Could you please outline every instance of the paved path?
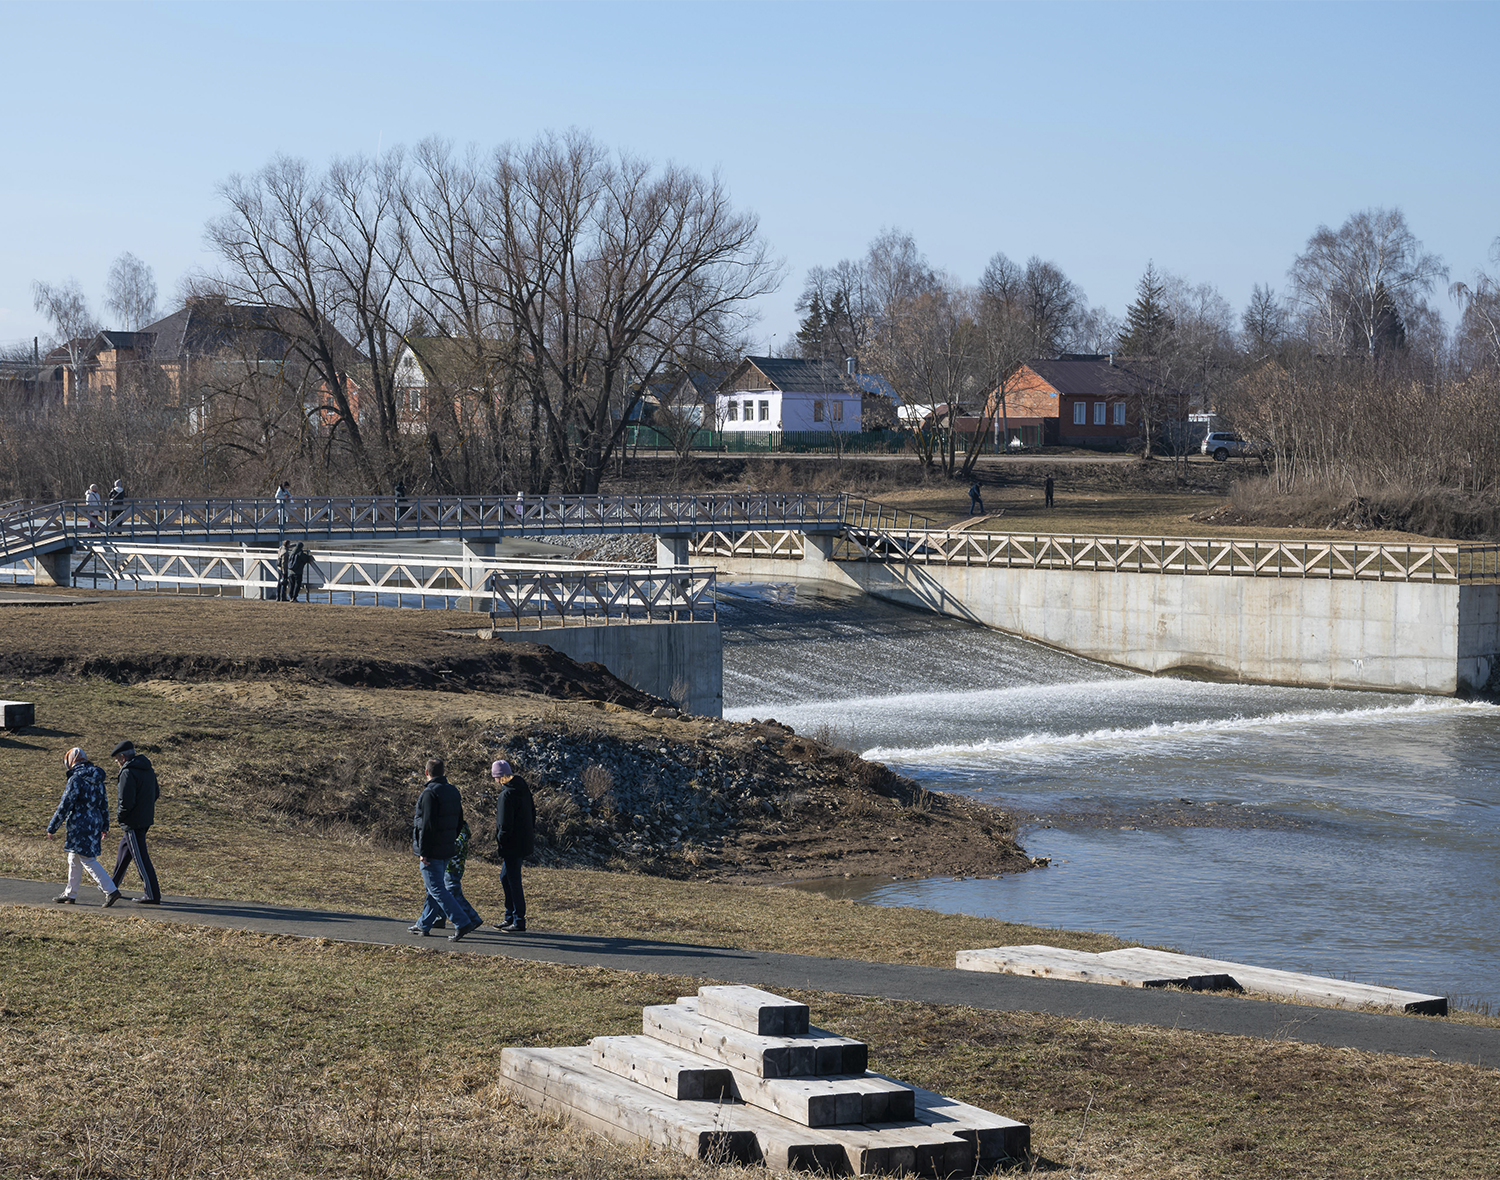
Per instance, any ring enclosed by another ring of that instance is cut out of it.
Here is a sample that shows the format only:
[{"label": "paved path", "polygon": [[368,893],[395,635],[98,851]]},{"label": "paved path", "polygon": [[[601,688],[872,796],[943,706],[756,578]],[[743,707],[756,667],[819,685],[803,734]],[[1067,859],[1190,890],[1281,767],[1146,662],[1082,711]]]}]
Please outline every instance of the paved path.
[{"label": "paved path", "polygon": [[[966,1006],[997,1011],[1018,1010],[1105,1021],[1300,1042],[1491,1066],[1500,1063],[1500,1029],[1469,1027],[1439,1019],[1362,1013],[1212,995],[1137,989],[945,969],[690,945],[641,939],[550,933],[536,927],[523,936],[503,935],[487,926],[461,943],[407,933],[408,920],[257,903],[168,896],[162,907],[134,906],[124,902],[107,911],[98,908],[98,891],[85,887],[77,909],[96,909],[105,921],[128,915],[154,920],[377,945],[416,945],[446,953],[489,955],[570,965],[585,965],[761,986],[771,989],[800,988],[822,992]],[[52,906],[56,885],[0,877],[0,905]]]}]

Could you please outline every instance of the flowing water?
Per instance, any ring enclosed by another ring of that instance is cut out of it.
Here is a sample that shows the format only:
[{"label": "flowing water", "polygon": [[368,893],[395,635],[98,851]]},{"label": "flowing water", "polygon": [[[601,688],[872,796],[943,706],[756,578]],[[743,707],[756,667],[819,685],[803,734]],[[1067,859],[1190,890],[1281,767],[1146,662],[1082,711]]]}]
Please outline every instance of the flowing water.
[{"label": "flowing water", "polygon": [[1493,937],[1494,902],[1500,894],[1500,708],[1445,698],[1212,683],[1132,674],[986,629],[822,587],[721,583],[727,718],[774,717],[804,734],[827,735],[936,789],[966,792],[1020,816],[1027,852],[1052,858],[1050,867],[1000,879],[865,880],[829,883],[827,891],[877,904],[913,905],[1051,926],[1100,931],[1193,953],[1392,985],[1500,1006],[1500,955]]}]

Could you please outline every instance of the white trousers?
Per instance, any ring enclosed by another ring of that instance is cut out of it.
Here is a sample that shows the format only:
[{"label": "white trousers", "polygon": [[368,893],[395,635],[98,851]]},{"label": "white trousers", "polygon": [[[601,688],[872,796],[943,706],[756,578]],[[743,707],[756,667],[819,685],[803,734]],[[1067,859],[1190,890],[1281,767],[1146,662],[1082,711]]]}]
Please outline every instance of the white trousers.
[{"label": "white trousers", "polygon": [[106,896],[116,890],[115,884],[96,857],[68,851],[68,877],[64,895],[71,897],[76,896],[81,883],[83,871],[86,870],[95,883]]}]

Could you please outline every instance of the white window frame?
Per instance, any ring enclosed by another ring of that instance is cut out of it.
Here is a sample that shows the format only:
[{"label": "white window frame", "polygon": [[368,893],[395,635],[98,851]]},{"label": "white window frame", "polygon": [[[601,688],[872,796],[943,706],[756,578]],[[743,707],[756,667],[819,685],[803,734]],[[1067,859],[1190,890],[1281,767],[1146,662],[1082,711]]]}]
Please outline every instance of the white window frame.
[{"label": "white window frame", "polygon": [[1122,401],[1113,404],[1113,424],[1117,426],[1123,426],[1127,424],[1126,419],[1126,404]]},{"label": "white window frame", "polygon": [[1093,423],[1096,425],[1106,425],[1106,403],[1101,401],[1093,402],[1094,410]]},{"label": "white window frame", "polygon": [[844,419],[844,403],[842,400],[834,399],[830,403],[830,421],[836,423],[841,423]]},{"label": "white window frame", "polygon": [[1087,402],[1080,400],[1073,403],[1073,424],[1078,425],[1083,425],[1087,424]]},{"label": "white window frame", "polygon": [[761,400],[758,404],[758,420],[763,421],[769,421],[770,404],[769,400]]},{"label": "white window frame", "polygon": [[737,417],[738,401],[730,399],[726,401],[726,422],[737,422]]}]

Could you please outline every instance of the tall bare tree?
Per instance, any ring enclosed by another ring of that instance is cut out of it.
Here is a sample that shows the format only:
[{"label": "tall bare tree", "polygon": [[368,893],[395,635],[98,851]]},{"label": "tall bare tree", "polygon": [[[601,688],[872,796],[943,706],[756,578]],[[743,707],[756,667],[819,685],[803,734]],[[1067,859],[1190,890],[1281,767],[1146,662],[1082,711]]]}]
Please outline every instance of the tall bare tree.
[{"label": "tall bare tree", "polygon": [[[1500,278],[1483,271],[1477,271],[1472,282],[1454,282],[1448,292],[1464,310],[1458,329],[1458,343],[1469,365],[1500,366]],[[1490,245],[1489,256],[1490,262],[1500,267],[1500,236]]]},{"label": "tall bare tree", "polygon": [[121,330],[133,332],[154,320],[157,313],[157,287],[152,268],[127,251],[114,260],[110,268],[105,287],[105,306]]},{"label": "tall bare tree", "polygon": [[1449,274],[1440,256],[1428,253],[1409,228],[1401,209],[1373,208],[1352,214],[1337,231],[1320,225],[1288,272],[1294,296],[1316,346],[1327,352],[1359,351],[1374,359],[1383,338],[1389,338],[1392,316],[1400,317],[1437,282]]},{"label": "tall bare tree", "polygon": [[53,330],[51,347],[65,349],[68,357],[67,365],[73,377],[75,391],[80,394],[84,387],[84,358],[86,349],[101,328],[89,307],[77,279],[70,278],[63,283],[55,284],[39,281],[33,283],[33,304],[35,310],[45,315]]}]

